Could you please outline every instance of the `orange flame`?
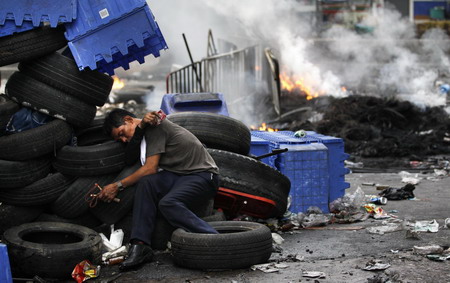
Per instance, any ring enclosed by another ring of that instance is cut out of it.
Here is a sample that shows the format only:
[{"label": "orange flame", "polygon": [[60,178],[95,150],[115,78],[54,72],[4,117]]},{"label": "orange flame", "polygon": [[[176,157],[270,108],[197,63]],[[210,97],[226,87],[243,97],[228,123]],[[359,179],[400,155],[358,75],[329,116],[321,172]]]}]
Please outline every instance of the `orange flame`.
[{"label": "orange flame", "polygon": [[296,89],[300,90],[301,92],[305,93],[307,101],[317,97],[321,94],[317,91],[313,90],[313,88],[305,83],[303,78],[295,79],[289,77],[286,73],[281,73],[280,76],[281,85],[282,89],[284,89],[290,92]]},{"label": "orange flame", "polygon": [[118,77],[117,76],[113,76],[111,77],[115,80],[114,81],[112,89],[115,90],[117,90],[123,88],[125,84],[125,82]]},{"label": "orange flame", "polygon": [[279,129],[275,129],[268,127],[267,128],[267,124],[263,122],[260,127],[253,126],[249,127],[253,130],[265,131],[270,132],[277,132],[278,130]]}]

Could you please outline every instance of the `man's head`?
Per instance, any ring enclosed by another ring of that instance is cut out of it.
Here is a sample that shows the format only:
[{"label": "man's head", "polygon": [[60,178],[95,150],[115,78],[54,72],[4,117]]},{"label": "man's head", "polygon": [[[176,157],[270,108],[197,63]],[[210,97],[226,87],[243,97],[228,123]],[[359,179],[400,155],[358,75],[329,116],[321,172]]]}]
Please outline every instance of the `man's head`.
[{"label": "man's head", "polygon": [[135,128],[139,122],[134,114],[128,111],[123,109],[117,108],[108,113],[104,123],[103,128],[106,133],[114,138],[114,140],[124,142],[129,142],[134,134]]}]

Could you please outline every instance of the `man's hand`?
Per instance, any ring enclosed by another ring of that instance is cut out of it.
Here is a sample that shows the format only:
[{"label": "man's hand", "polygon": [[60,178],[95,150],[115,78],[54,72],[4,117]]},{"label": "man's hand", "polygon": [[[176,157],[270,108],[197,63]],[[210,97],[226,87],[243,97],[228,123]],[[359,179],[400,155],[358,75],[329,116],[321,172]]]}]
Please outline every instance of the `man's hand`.
[{"label": "man's hand", "polygon": [[145,114],[141,121],[139,125],[140,128],[144,128],[148,125],[150,125],[154,126],[158,124],[158,119],[160,119],[159,115],[158,115],[157,111],[153,111]]},{"label": "man's hand", "polygon": [[114,184],[110,184],[104,187],[103,188],[98,195],[98,198],[103,201],[109,203],[115,198],[119,190],[117,183],[112,183]]}]

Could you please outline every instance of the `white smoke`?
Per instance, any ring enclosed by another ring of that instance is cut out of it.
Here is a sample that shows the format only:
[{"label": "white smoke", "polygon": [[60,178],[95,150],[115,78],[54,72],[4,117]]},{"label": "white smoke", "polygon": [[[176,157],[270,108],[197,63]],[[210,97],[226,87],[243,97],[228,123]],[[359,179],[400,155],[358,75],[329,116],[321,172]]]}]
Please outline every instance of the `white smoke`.
[{"label": "white smoke", "polygon": [[206,56],[206,38],[208,29],[212,30],[216,38],[222,38],[232,42],[240,47],[246,47],[255,42],[278,50],[281,67],[287,74],[302,78],[312,89],[331,95],[343,95],[342,86],[353,89],[358,93],[382,96],[395,95],[419,105],[428,105],[432,106],[445,104],[445,96],[439,93],[436,84],[450,65],[446,52],[450,46],[447,35],[436,30],[431,30],[425,34],[420,42],[416,38],[414,24],[401,17],[400,13],[390,8],[382,9],[366,17],[360,24],[373,28],[373,32],[359,34],[349,27],[335,26],[322,33],[320,39],[317,35],[317,24],[314,12],[304,12],[307,7],[297,0],[193,0],[189,1],[177,0],[165,0],[163,1],[148,1],[149,5],[154,13],[169,46],[169,52],[177,64],[184,65],[189,64],[187,52],[181,37],[182,33],[186,33],[195,61]]}]

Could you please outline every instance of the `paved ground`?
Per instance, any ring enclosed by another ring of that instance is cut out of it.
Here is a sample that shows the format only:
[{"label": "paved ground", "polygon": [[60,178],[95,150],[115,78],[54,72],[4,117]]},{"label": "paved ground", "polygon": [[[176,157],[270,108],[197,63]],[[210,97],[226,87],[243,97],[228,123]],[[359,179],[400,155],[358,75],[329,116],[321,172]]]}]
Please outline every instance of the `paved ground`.
[{"label": "paved ground", "polygon": [[[270,262],[282,264],[278,272],[270,273],[248,269],[221,271],[205,271],[191,270],[174,266],[170,254],[166,252],[157,254],[154,262],[147,264],[137,271],[119,273],[116,266],[103,268],[102,276],[94,281],[111,282],[385,282],[389,279],[393,282],[450,282],[449,261],[439,262],[433,261],[412,252],[413,246],[425,246],[431,244],[436,244],[446,247],[450,246],[450,229],[444,228],[444,220],[450,216],[450,186],[449,177],[436,178],[432,173],[419,175],[422,179],[414,192],[418,200],[389,201],[383,208],[387,211],[396,210],[397,219],[410,221],[429,220],[435,219],[441,225],[438,233],[419,233],[420,239],[407,239],[405,230],[398,231],[382,235],[368,233],[367,227],[382,225],[382,220],[369,219],[365,221],[351,224],[333,224],[317,229],[305,230],[297,230],[281,234],[284,239],[281,253],[273,253]],[[403,186],[400,175],[394,173],[350,173],[345,178],[352,185],[347,191],[352,192],[360,185],[368,195],[378,193],[374,187],[361,186],[362,183],[371,182],[399,187]],[[370,260],[378,260],[391,266],[383,271],[368,271],[362,270]],[[310,278],[302,276],[304,271],[316,271],[324,273],[324,278]],[[298,258],[304,257],[304,261],[291,261],[294,256]],[[370,280],[377,276],[379,280]]]}]

